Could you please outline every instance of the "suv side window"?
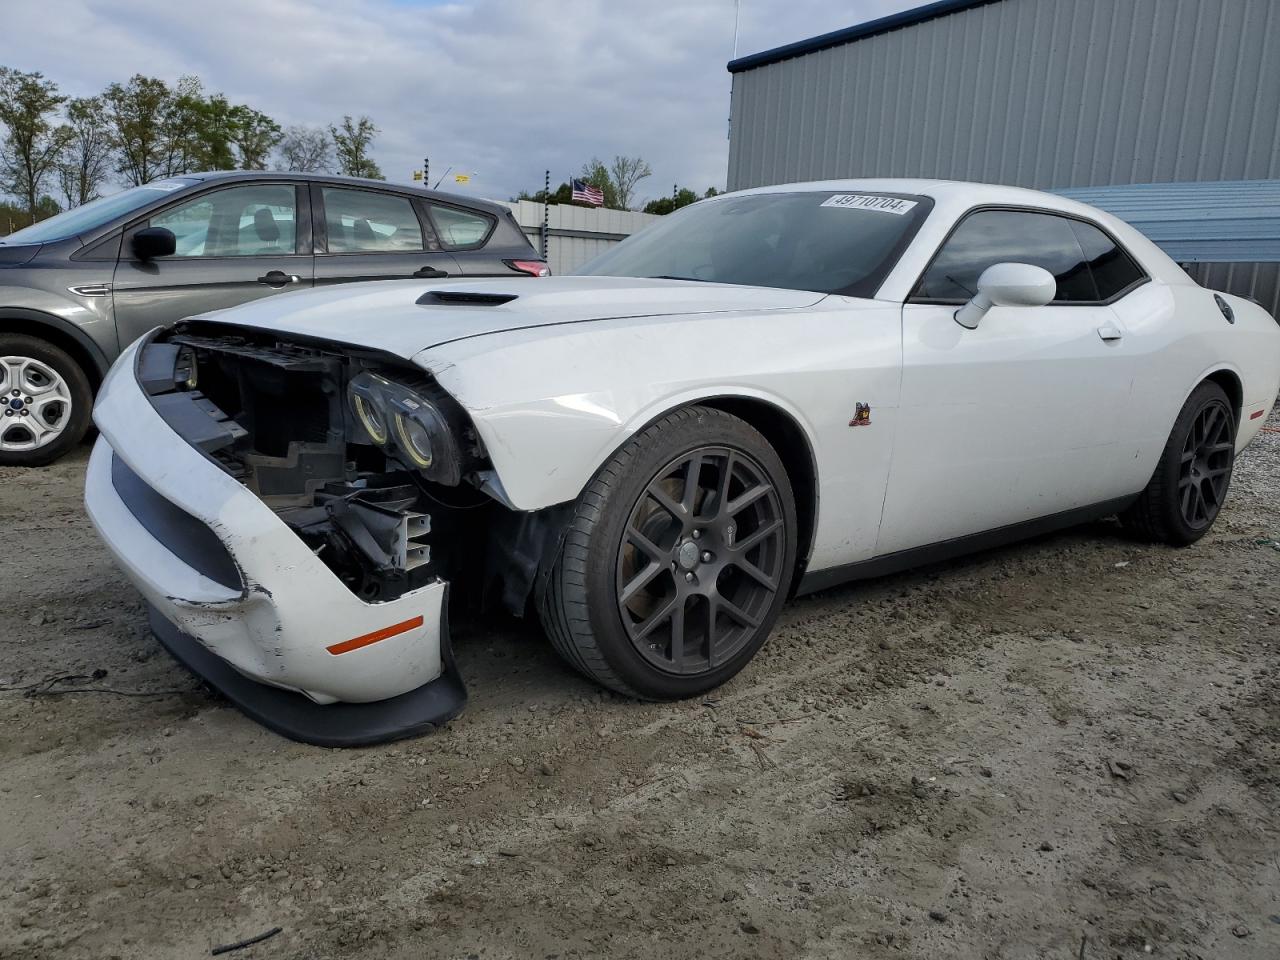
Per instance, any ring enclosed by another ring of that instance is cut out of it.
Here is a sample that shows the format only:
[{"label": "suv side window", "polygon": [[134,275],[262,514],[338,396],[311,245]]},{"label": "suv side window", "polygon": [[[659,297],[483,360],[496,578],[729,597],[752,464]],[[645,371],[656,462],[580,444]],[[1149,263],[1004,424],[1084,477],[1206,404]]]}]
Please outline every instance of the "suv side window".
[{"label": "suv side window", "polygon": [[401,253],[437,249],[436,244],[425,244],[423,228],[411,200],[397,195],[353,189],[324,186],[321,190],[325,217],[329,253]]},{"label": "suv side window", "polygon": [[451,250],[471,248],[480,245],[486,240],[494,225],[494,220],[475,212],[430,203],[429,208],[431,217],[436,226],[444,248]]},{"label": "suv side window", "polygon": [[152,216],[148,226],[170,229],[176,236],[175,258],[201,258],[288,255],[296,253],[297,198],[295,186],[283,184],[253,184],[224,188],[207,193]]}]

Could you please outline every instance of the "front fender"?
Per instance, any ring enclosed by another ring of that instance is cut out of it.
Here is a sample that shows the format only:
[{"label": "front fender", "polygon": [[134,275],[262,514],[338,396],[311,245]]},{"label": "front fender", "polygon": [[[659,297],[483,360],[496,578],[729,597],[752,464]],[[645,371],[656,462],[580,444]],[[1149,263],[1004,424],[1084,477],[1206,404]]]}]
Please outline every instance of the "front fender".
[{"label": "front fender", "polygon": [[[822,562],[826,548],[843,560],[872,549],[891,454],[898,402],[901,341],[899,305],[831,297],[829,302],[798,310],[639,318],[538,328],[485,335],[430,348],[414,357],[465,408],[485,446],[508,505],[527,512],[576,499],[607,459],[638,431],[672,409],[703,400],[741,398],[770,404],[799,425],[813,454],[823,515],[835,522],[830,544],[821,536],[814,547],[814,562]],[[875,430],[848,430],[859,401],[875,410]]]}]

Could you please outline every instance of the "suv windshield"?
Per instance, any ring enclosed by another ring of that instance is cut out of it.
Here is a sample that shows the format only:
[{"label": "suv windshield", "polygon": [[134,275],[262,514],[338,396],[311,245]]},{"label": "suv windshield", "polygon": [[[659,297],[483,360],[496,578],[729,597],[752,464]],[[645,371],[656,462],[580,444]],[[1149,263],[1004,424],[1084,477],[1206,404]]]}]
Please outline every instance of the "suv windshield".
[{"label": "suv windshield", "polygon": [[197,179],[173,178],[141,185],[110,196],[98,199],[51,217],[0,239],[0,243],[17,244],[32,244],[56,241],[93,230],[119,217],[141,208],[173,192],[197,184]]},{"label": "suv windshield", "polygon": [[579,269],[579,275],[657,277],[806,290],[871,298],[933,205],[931,199],[917,195],[843,193],[829,190],[741,195],[703,201],[676,212],[608,250]]}]

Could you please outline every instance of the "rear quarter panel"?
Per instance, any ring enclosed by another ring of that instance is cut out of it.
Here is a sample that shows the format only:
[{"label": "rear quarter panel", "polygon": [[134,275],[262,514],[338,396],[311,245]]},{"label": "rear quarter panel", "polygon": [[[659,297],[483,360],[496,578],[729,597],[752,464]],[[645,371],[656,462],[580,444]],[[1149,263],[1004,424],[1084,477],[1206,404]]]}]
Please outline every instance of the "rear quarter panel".
[{"label": "rear quarter panel", "polygon": [[[900,379],[900,305],[829,297],[814,308],[639,318],[567,324],[470,338],[430,349],[414,357],[469,411],[512,506],[530,511],[576,499],[602,465],[636,432],[671,410],[709,397],[746,397],[770,403],[788,414],[802,429],[816,460],[819,494],[815,538],[810,570],[869,557],[874,549],[892,448]],[[872,404],[872,426],[850,429],[857,401]]]}]

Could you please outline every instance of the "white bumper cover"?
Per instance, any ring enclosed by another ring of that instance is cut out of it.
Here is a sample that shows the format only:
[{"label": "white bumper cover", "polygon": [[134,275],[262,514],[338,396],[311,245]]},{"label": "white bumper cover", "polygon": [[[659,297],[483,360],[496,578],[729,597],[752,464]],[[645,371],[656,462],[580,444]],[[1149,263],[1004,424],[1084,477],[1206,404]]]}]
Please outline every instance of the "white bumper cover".
[{"label": "white bumper cover", "polygon": [[[269,507],[172,430],[154,409],[133,374],[140,341],[125,351],[103,383],[95,409],[95,422],[102,433],[92,453],[86,481],[86,506],[93,523],[123,569],[151,605],[168,621],[243,675],[272,686],[303,693],[316,703],[381,701],[412,691],[442,676],[445,583],[438,581],[386,602],[368,603],[358,598]],[[130,508],[113,482],[112,457],[117,457],[154,492],[208,527],[226,550],[241,576],[238,589],[203,574],[157,537]],[[360,645],[348,642],[393,631],[393,635]],[[328,648],[345,644],[349,649],[335,653]]]}]

